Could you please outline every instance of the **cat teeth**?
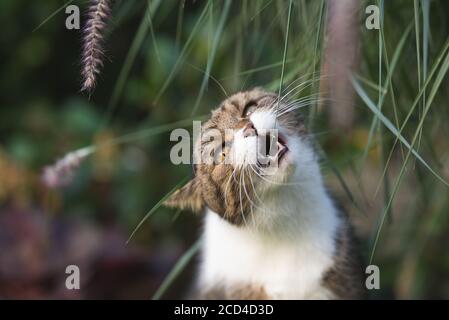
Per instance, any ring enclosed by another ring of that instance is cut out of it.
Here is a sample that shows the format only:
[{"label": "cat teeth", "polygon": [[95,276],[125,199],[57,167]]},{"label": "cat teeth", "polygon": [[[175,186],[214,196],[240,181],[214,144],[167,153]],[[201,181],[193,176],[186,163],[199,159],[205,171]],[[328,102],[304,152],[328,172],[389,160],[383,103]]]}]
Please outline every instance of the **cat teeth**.
[{"label": "cat teeth", "polygon": [[286,147],[287,145],[285,137],[279,132],[278,135],[278,144],[282,144],[281,145]]},{"label": "cat teeth", "polygon": [[278,143],[278,151],[276,155],[278,159],[279,162],[288,151],[289,150],[287,146],[286,145],[279,142]]},{"label": "cat teeth", "polygon": [[283,135],[279,132],[278,135],[278,141],[277,143],[278,151],[275,157],[277,157],[279,163],[281,160],[288,151],[289,149],[287,145],[285,136]]},{"label": "cat teeth", "polygon": [[271,156],[267,157],[268,161],[260,162],[262,161],[257,160],[257,166],[261,168],[268,168],[275,163],[277,158],[277,163],[279,163],[284,156],[289,150],[289,149],[286,145],[279,142],[277,142],[277,153],[273,156]]}]

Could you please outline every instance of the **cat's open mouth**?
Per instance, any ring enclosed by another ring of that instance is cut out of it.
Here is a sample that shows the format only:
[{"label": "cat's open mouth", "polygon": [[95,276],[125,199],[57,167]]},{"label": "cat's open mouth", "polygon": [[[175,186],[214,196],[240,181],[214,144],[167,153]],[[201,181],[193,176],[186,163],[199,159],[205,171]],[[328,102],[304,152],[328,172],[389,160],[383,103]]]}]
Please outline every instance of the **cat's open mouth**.
[{"label": "cat's open mouth", "polygon": [[279,165],[281,161],[287,153],[289,149],[287,145],[285,136],[278,132],[276,141],[276,136],[268,135],[264,137],[265,141],[265,154],[261,155],[263,157],[258,159],[258,166],[263,168],[267,168],[275,164]]},{"label": "cat's open mouth", "polygon": [[278,140],[277,142],[278,152],[277,154],[278,162],[280,162],[284,156],[288,151],[289,150],[286,143],[285,137],[280,133],[278,133]]}]

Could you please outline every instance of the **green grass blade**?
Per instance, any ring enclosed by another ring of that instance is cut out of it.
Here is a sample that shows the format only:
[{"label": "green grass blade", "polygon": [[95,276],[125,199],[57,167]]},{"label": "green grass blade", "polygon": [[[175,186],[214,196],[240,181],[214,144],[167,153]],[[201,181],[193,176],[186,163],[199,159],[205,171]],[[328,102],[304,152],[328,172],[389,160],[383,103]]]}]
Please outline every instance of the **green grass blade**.
[{"label": "green grass blade", "polygon": [[[433,65],[432,69],[418,94],[417,95],[399,131],[401,135],[418,104],[421,98],[424,94],[424,92],[436,73],[440,64],[444,57],[444,56],[449,48],[449,37]],[[396,145],[399,140],[397,137],[392,147],[382,174],[383,178],[386,174],[387,169],[388,171],[389,164],[393,154]]]},{"label": "green grass blade", "polygon": [[127,244],[130,242],[136,233],[140,228],[159,208],[164,202],[167,199],[177,190],[187,182],[190,178],[189,176],[186,176],[171,190],[163,197],[148,211],[135,228],[130,235],[126,243]]},{"label": "green grass blade", "polygon": [[161,60],[155,34],[153,25],[151,13],[146,16],[148,17],[148,21],[151,37],[156,56],[158,62],[161,63]]},{"label": "green grass blade", "polygon": [[38,30],[39,29],[50,20],[55,16],[61,11],[63,10],[69,5],[75,1],[76,0],[69,0],[56,10],[52,13],[37,26],[31,31],[34,32]]},{"label": "green grass blade", "polygon": [[201,240],[197,240],[183,255],[176,263],[172,269],[159,287],[151,299],[155,300],[159,300],[165,293],[175,280],[185,268],[192,259],[200,250],[202,241]]},{"label": "green grass blade", "polygon": [[[282,64],[281,75],[280,79],[278,95],[278,99],[280,99],[281,95],[284,78],[284,74],[286,58],[288,47],[289,40],[290,24],[292,8],[293,4],[292,0],[290,0],[289,3],[289,7],[287,19],[287,25],[285,35],[284,46]],[[277,107],[279,107],[279,103],[278,102]]]},{"label": "green grass blade", "polygon": [[381,111],[380,111],[368,96],[357,81],[353,77],[352,83],[356,92],[365,103],[368,107],[375,115],[385,126],[387,128],[401,141],[423,165],[440,181],[445,185],[449,186],[449,182],[448,182],[442,177],[435,172],[435,170],[430,167],[427,163],[410,144],[401,134],[397,128],[393,125],[389,119],[385,117]]},{"label": "green grass blade", "polygon": [[[414,0],[414,11],[415,31],[416,53],[417,62],[418,80],[418,86],[419,90],[421,90],[422,84],[421,61],[421,56],[420,35],[420,25],[419,4],[420,0]],[[422,132],[420,132],[418,144],[418,149],[419,149],[421,138]],[[421,109],[423,109],[424,105],[421,101]],[[420,110],[421,113],[422,111],[423,110]]]},{"label": "green grass blade", "polygon": [[228,16],[231,4],[231,0],[227,0],[224,5],[222,13],[213,39],[212,46],[208,59],[204,77],[203,78],[198,96],[197,97],[195,104],[192,110],[192,116],[196,113],[203,96],[209,80],[209,78],[216,53],[223,31],[226,20]]},{"label": "green grass blade", "polygon": [[[412,28],[412,24],[409,25],[400,40],[396,47],[390,66],[386,45],[385,35],[384,32],[384,28],[381,29],[381,33],[384,46],[384,50],[385,62],[387,70],[387,82],[385,88],[388,86],[388,90],[390,91],[390,95],[393,108],[393,112],[396,125],[396,127],[399,127],[398,107],[396,101],[394,88],[393,83],[393,74],[405,43]],[[404,152],[401,144],[401,150],[404,159]]]},{"label": "green grass blade", "polygon": [[252,21],[253,20],[263,12],[261,11],[263,11],[270,5],[273,0],[270,0],[266,2],[266,3],[261,9],[257,10],[255,14],[251,17],[249,21]]},{"label": "green grass blade", "polygon": [[[255,73],[264,71],[276,68],[282,66],[284,62],[283,61],[279,61],[279,62],[269,64],[254,68],[238,72],[235,76],[238,76],[251,75]],[[286,65],[295,61],[297,59],[292,58],[291,59],[287,59],[285,62]],[[221,80],[225,80],[234,77],[234,74],[233,76],[229,76],[221,78],[219,79]],[[305,65],[303,62],[303,66]]]},{"label": "green grass blade", "polygon": [[137,55],[142,45],[151,24],[151,16],[154,15],[161,1],[162,0],[154,0],[152,1],[148,0],[146,11],[142,19],[126,57],[113,90],[111,98],[109,101],[108,106],[103,119],[98,130],[98,131],[102,130],[109,121],[117,106],[132,67],[135,61]]},{"label": "green grass blade", "polygon": [[106,145],[114,145],[127,143],[135,141],[146,138],[173,130],[173,129],[185,127],[192,124],[192,121],[196,120],[200,121],[206,119],[206,116],[198,116],[194,117],[158,126],[140,130],[123,135],[101,145],[97,147],[100,147]]},{"label": "green grass blade", "polygon": [[[387,69],[387,76],[383,87],[380,80],[377,87],[383,89],[378,91],[379,97],[377,108],[381,111],[385,98],[385,97],[388,92],[388,87],[393,95],[392,78],[398,62],[400,57],[407,38],[411,30],[411,25],[409,25],[400,40],[395,50],[391,64],[391,66],[388,62],[388,56],[385,50],[385,55],[384,53]],[[368,153],[371,148],[372,141],[374,136],[374,131],[377,126],[377,117],[374,117],[370,127],[367,145],[364,150],[362,159],[362,163],[365,163]],[[381,71],[379,71],[379,77],[381,77]],[[379,69],[381,64],[381,61],[379,61]],[[381,180],[384,181],[384,175]],[[382,43],[386,42],[383,39]],[[361,170],[358,174],[361,175]],[[381,46],[381,44],[378,45]]]},{"label": "green grass blade", "polygon": [[[424,81],[425,81],[427,77],[428,65],[428,61],[429,39],[430,28],[429,23],[429,19],[430,1],[428,0],[422,0],[423,23],[423,45],[422,43],[423,51],[423,77]],[[424,101],[425,99],[425,94],[424,96]]]},{"label": "green grass blade", "polygon": [[185,0],[181,0],[179,5],[178,12],[177,25],[176,29],[175,44],[176,49],[179,49],[181,39],[182,35],[183,22],[184,18]]},{"label": "green grass blade", "polygon": [[[384,224],[385,218],[395,196],[398,190],[407,166],[408,161],[410,157],[413,152],[413,147],[417,141],[424,124],[425,119],[429,111],[432,104],[434,98],[443,80],[446,75],[449,68],[449,52],[445,58],[441,66],[434,83],[432,86],[426,105],[418,126],[416,130],[404,163],[401,168],[399,175],[395,183],[392,194],[388,202],[387,206],[384,210],[380,224],[376,235],[371,253],[370,260],[370,264],[372,263],[379,239],[382,228]],[[440,181],[443,179],[441,177]],[[447,186],[449,184],[445,183]]]},{"label": "green grass blade", "polygon": [[418,80],[418,84],[420,90],[421,88],[421,56],[420,51],[421,53],[420,42],[420,26],[419,5],[419,0],[414,0],[414,16],[415,28],[416,52],[417,62]]},{"label": "green grass blade", "polygon": [[188,53],[193,40],[197,33],[199,28],[203,22],[209,7],[210,3],[208,1],[202,11],[194,26],[179,55],[168,76],[161,88],[156,95],[154,100],[154,104],[157,105],[161,97],[165,92],[179,70],[179,67],[184,60],[185,57]]},{"label": "green grass blade", "polygon": [[[392,78],[403,49],[409,34],[411,31],[412,24],[410,24],[404,33],[395,49],[391,63],[390,65],[388,55],[384,45],[384,52],[385,62],[387,70],[387,75],[385,85],[383,89],[382,99],[381,103],[383,104],[385,95],[387,94],[389,89],[392,99],[394,115],[396,123],[396,127],[399,127],[398,119],[396,109],[396,105],[393,86],[392,83]],[[390,158],[386,156],[386,148],[382,148],[382,157],[384,168],[387,168],[389,164]],[[387,181],[386,175],[382,175],[376,190],[375,194],[377,194],[380,187],[380,183],[383,181]],[[385,44],[385,39],[382,31],[381,33],[384,44]],[[386,189],[390,186],[384,185]],[[384,172],[386,173],[386,169]]]},{"label": "green grass blade", "polygon": [[[423,0],[421,1],[423,20],[423,25],[422,49],[423,53],[422,60],[422,81],[425,81],[427,76],[428,62],[429,35],[429,0]],[[426,93],[424,89],[422,104],[423,106],[426,105]],[[418,144],[418,151],[419,149],[419,142]]]},{"label": "green grass blade", "polygon": [[378,84],[358,74],[353,75],[362,83],[369,87],[377,92],[377,91],[381,91],[384,94],[388,92],[382,88],[379,87]]},{"label": "green grass blade", "polygon": [[[318,49],[320,41],[322,38],[323,19],[325,10],[325,1],[321,0],[320,4],[319,15],[317,23],[317,34],[315,39],[315,43],[313,53],[313,63],[312,61],[313,69],[313,73],[312,77],[315,78],[316,76],[317,59],[316,58],[318,55]],[[317,103],[310,107],[308,115],[308,126],[309,130],[313,130],[313,121],[315,118],[318,108],[318,103]],[[312,92],[315,92],[315,83],[312,88]]]},{"label": "green grass blade", "polygon": [[91,145],[74,150],[68,153],[79,153],[89,155],[94,153],[100,149],[107,147],[128,143],[160,134],[173,130],[173,129],[185,127],[191,125],[192,121],[196,120],[201,121],[206,119],[206,116],[201,116],[182,120],[171,123],[149,128],[140,130],[123,135],[100,144]]}]

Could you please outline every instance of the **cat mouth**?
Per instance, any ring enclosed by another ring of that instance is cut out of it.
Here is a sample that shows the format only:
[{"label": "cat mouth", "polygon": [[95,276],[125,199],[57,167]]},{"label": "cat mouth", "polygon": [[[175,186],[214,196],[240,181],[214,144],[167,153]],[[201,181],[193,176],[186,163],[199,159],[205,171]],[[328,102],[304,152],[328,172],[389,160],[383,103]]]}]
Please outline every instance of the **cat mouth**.
[{"label": "cat mouth", "polygon": [[[265,147],[267,153],[261,157],[265,160],[261,161],[258,160],[257,164],[259,167],[266,168],[273,166],[276,162],[278,166],[284,157],[288,153],[289,149],[287,145],[285,136],[280,133],[278,133],[277,137],[277,141],[273,141],[274,136],[266,136],[265,139],[266,146]],[[274,150],[277,152],[274,154],[270,153]]]},{"label": "cat mouth", "polygon": [[278,162],[280,162],[288,151],[289,151],[286,141],[285,137],[280,133],[278,133],[278,140],[277,142],[278,152],[277,154]]}]

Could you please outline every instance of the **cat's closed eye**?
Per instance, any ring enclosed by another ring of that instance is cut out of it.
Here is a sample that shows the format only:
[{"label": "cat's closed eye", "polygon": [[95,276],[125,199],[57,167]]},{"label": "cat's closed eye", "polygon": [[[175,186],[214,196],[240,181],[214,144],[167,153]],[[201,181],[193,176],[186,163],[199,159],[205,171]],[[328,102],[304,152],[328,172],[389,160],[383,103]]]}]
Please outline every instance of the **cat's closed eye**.
[{"label": "cat's closed eye", "polygon": [[249,101],[245,106],[242,115],[243,117],[247,117],[251,115],[257,108],[257,102],[253,101]]}]

